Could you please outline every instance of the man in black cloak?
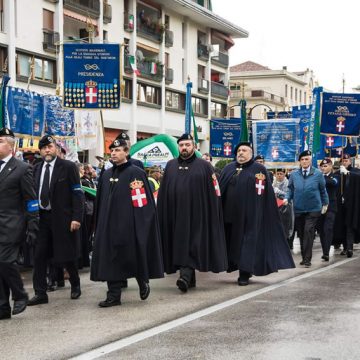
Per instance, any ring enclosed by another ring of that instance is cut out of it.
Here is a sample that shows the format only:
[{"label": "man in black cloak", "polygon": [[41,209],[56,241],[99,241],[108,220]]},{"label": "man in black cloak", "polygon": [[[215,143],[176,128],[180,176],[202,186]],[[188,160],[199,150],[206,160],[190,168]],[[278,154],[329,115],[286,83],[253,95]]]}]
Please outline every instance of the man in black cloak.
[{"label": "man in black cloak", "polygon": [[195,269],[204,272],[210,271],[218,273],[227,269],[226,253],[219,185],[213,168],[209,162],[196,157],[194,140],[190,134],[184,134],[178,140],[180,156],[176,159],[171,160],[167,163],[158,196],[158,211],[163,247],[164,265],[166,273],[173,273],[180,269],[180,276],[176,284],[181,291],[185,292],[190,288],[195,286]]},{"label": "man in black cloak", "polygon": [[235,147],[236,160],[225,167],[220,178],[220,186],[222,197],[228,260],[228,272],[239,270],[240,274],[238,281],[238,285],[248,285],[251,275],[262,276],[283,269],[295,267],[281,222],[272,185],[266,167],[253,161],[253,151],[250,143],[242,142]]},{"label": "man in black cloak", "polygon": [[143,301],[148,297],[150,292],[149,279],[162,278],[164,274],[162,263],[160,236],[154,200],[147,179],[146,174],[143,170],[127,161],[129,149],[124,139],[115,139],[110,146],[113,168],[106,170],[100,180],[97,193],[96,204],[96,227],[91,269],[91,281],[107,281],[108,289],[106,300],[99,302],[99,307],[108,307],[121,304],[121,284],[124,279],[135,277],[138,283],[140,292],[140,297]]}]

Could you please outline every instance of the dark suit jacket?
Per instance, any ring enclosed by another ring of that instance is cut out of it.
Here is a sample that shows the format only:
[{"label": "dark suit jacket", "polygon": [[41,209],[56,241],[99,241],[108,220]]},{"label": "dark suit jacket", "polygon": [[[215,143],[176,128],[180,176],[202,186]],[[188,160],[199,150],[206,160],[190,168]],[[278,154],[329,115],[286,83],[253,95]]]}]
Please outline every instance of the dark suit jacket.
[{"label": "dark suit jacket", "polygon": [[35,225],[37,228],[38,216],[38,204],[34,186],[32,170],[29,165],[12,157],[8,162],[0,173],[0,262],[14,262],[17,258],[20,245],[25,239],[25,234],[26,226],[30,227]]},{"label": "dark suit jacket", "polygon": [[[72,221],[82,222],[83,214],[83,203],[84,195],[81,189],[79,172],[75,164],[67,160],[57,158],[54,167],[50,182],[50,201],[51,207],[53,258],[55,263],[63,263],[76,260],[78,256],[79,237],[80,231],[70,232],[70,225]],[[44,161],[35,165],[34,170],[36,189],[38,196],[40,189],[40,179]],[[40,230],[41,228],[41,218],[40,216]]]}]

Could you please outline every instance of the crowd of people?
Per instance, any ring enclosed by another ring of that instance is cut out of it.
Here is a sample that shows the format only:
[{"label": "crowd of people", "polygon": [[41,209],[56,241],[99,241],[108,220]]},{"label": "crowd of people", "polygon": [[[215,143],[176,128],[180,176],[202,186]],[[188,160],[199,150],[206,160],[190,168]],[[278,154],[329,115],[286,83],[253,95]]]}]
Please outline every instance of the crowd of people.
[{"label": "crowd of people", "polygon": [[[141,162],[130,157],[130,140],[126,133],[121,133],[110,145],[110,160],[97,171],[89,164],[77,164],[64,159],[65,152],[52,136],[45,135],[39,142],[40,157],[31,165],[14,158],[15,137],[9,128],[0,129],[0,319],[7,319],[24,311],[26,307],[49,303],[48,292],[64,286],[67,278],[71,284],[70,298],[76,300],[82,295],[78,268],[90,267],[90,278],[94,281],[106,282],[108,289],[105,298],[97,304],[104,308],[121,304],[121,296],[129,278],[137,279],[140,299],[146,300],[150,293],[150,279],[164,278],[164,274],[180,273],[175,285],[183,294],[196,287],[196,272],[238,272],[237,283],[241,286],[247,286],[252,276],[263,276],[279,270],[295,268],[291,251],[296,231],[300,241],[302,260],[299,264],[310,268],[315,231],[319,231],[323,253],[322,260],[329,261],[330,245],[337,247],[343,244],[342,254],[351,257],[358,234],[359,206],[356,196],[359,186],[360,171],[351,166],[351,157],[344,156],[339,171],[333,172],[331,159],[323,159],[320,164],[320,170],[313,166],[311,152],[305,151],[299,155],[299,168],[286,175],[285,169],[278,169],[273,173],[266,169],[262,155],[254,156],[251,142],[241,142],[235,147],[234,159],[221,172],[214,169],[210,154],[203,154],[203,158],[197,157],[195,144],[191,135],[185,134],[178,139],[179,157],[168,162],[165,169],[155,166],[145,169]],[[17,264],[21,248],[33,267],[33,284],[34,294],[30,299],[24,288]],[[10,292],[14,304],[10,305]]]}]

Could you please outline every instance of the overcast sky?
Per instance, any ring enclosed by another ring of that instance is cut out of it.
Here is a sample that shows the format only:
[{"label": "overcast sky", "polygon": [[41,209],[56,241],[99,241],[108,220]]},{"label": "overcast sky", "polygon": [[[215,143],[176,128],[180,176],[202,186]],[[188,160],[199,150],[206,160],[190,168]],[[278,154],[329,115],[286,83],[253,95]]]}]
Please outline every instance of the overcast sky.
[{"label": "overcast sky", "polygon": [[355,92],[351,89],[360,85],[360,0],[327,1],[313,0],[294,1],[290,0],[212,0],[213,11],[224,18],[248,31],[250,36],[246,39],[238,39],[230,54],[230,66],[247,61],[253,61],[270,68],[274,70],[278,70],[285,66],[291,71],[300,71],[308,68],[313,70],[320,86],[335,92],[342,92],[342,81],[344,73],[346,92]]}]

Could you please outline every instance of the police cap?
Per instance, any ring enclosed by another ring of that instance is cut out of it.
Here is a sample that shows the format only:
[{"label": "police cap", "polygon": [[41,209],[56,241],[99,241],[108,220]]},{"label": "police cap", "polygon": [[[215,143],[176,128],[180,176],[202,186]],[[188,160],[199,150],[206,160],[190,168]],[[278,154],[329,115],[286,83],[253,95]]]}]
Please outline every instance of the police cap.
[{"label": "police cap", "polygon": [[56,146],[56,140],[50,135],[45,135],[40,139],[38,147],[40,150],[45,146],[50,145],[48,144],[54,143]]}]

